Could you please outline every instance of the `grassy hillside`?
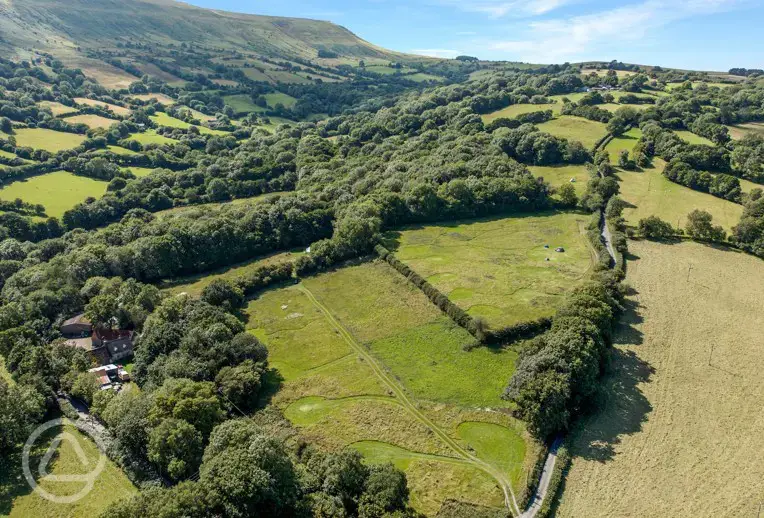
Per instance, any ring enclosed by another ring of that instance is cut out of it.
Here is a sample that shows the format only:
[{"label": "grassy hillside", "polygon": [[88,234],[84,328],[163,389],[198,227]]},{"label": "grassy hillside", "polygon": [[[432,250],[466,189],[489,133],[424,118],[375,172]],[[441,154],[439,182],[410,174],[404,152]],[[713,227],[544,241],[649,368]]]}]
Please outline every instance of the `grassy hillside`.
[{"label": "grassy hillside", "polygon": [[115,45],[118,41],[139,40],[144,44],[184,43],[229,50],[254,51],[266,57],[311,59],[317,57],[318,50],[330,51],[342,57],[362,58],[399,59],[400,55],[377,47],[359,38],[346,29],[328,22],[304,19],[261,16],[203,9],[168,0],[72,0],[65,2],[46,0],[16,0],[0,3],[0,32],[7,43],[14,47],[44,49],[63,57],[72,57],[77,54],[75,46],[90,48],[107,48]]}]

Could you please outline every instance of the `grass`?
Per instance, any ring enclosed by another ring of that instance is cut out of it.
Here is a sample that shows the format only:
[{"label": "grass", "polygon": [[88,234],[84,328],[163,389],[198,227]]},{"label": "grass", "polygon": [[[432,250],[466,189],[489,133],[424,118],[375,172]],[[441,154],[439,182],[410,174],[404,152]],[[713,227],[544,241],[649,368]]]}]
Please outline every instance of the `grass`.
[{"label": "grass", "polygon": [[616,175],[620,181],[620,197],[632,206],[624,210],[623,215],[629,225],[636,226],[639,220],[654,215],[678,227],[684,227],[687,214],[695,209],[702,209],[712,214],[715,223],[729,231],[731,227],[738,224],[743,209],[741,205],[674,183],[664,177],[662,173],[666,163],[656,158],[653,167],[647,168],[639,172],[633,171],[621,171]]},{"label": "grass", "polygon": [[107,149],[110,151],[116,154],[121,155],[132,156],[140,154],[136,152],[119,146],[109,145],[108,144]]},{"label": "grass", "polygon": [[225,104],[230,106],[238,113],[261,112],[265,111],[265,108],[259,106],[254,103],[249,95],[245,94],[238,94],[225,96],[223,98]]},{"label": "grass", "polygon": [[136,167],[133,166],[124,168],[133,173],[136,177],[141,178],[149,175],[155,171],[155,168]]},{"label": "grass", "polygon": [[121,116],[128,116],[131,114],[131,110],[127,108],[112,104],[100,101],[87,98],[74,98],[74,101],[78,104],[93,106],[98,106],[110,109],[114,113]]},{"label": "grass", "polygon": [[50,108],[53,115],[57,117],[74,113],[77,113],[77,108],[72,107],[64,105],[60,103],[51,101],[41,101],[37,104],[43,108]]},{"label": "grass", "polygon": [[[155,112],[157,113],[149,118],[157,125],[175,128],[186,129],[190,128],[193,125],[170,116],[163,112]],[[196,126],[201,134],[226,135],[227,132],[212,129],[202,126]]]},{"label": "grass", "polygon": [[266,100],[267,105],[271,108],[275,108],[276,105],[280,103],[287,108],[293,108],[297,102],[297,99],[287,94],[280,92],[265,94],[264,97]]},{"label": "grass", "polygon": [[530,166],[529,168],[534,176],[538,178],[542,178],[553,187],[558,188],[565,184],[568,184],[573,177],[576,181],[572,183],[575,189],[576,193],[580,196],[585,192],[587,183],[590,176],[585,166],[579,165],[568,165],[566,166]]},{"label": "grass", "polygon": [[498,118],[513,118],[526,113],[548,110],[550,109],[558,113],[562,106],[561,102],[556,104],[515,104],[494,112],[482,115],[481,118],[486,124]]},{"label": "grass", "polygon": [[87,177],[77,176],[65,171],[58,171],[30,178],[26,180],[14,182],[0,190],[0,199],[11,201],[19,197],[26,202],[34,204],[41,204],[45,207],[47,216],[52,217],[60,217],[68,210],[89,197],[98,198],[106,192],[107,182],[92,179]]},{"label": "grass", "polygon": [[0,150],[0,157],[11,159],[21,158],[14,153],[9,152],[2,150]]},{"label": "grass", "polygon": [[396,467],[409,473],[409,488],[411,492],[411,504],[426,515],[431,516],[437,513],[444,499],[457,499],[479,505],[487,505],[493,507],[503,506],[503,498],[491,478],[481,471],[448,457],[421,454],[383,442],[366,440],[353,443],[351,447],[361,452],[368,463],[379,463],[392,462]]},{"label": "grass", "polygon": [[164,217],[176,214],[192,212],[207,212],[211,209],[216,209],[227,206],[244,205],[257,203],[279,196],[287,196],[291,193],[287,191],[275,192],[244,198],[238,198],[228,201],[175,207],[157,212],[156,215]]},{"label": "grass", "polygon": [[[565,292],[580,281],[591,266],[591,251],[582,230],[588,217],[573,213],[541,213],[480,220],[458,221],[448,224],[414,227],[387,235],[388,246],[395,251],[398,258],[416,271],[471,315],[483,317],[491,328],[498,328],[546,316],[551,316]],[[554,252],[556,247],[564,247],[565,253]]]},{"label": "grass", "polygon": [[[66,518],[76,516],[97,516],[113,502],[133,495],[138,491],[115,464],[107,458],[105,468],[95,480],[93,489],[81,499],[71,504],[54,503],[33,492],[22,475],[20,458],[6,464],[12,467],[9,472],[0,473],[0,493],[7,492],[9,499],[3,498],[0,514],[21,518],[33,516],[42,516],[56,518]],[[68,434],[77,441],[90,465],[84,467],[71,442],[67,440],[62,440],[48,465],[48,472],[53,475],[68,475],[85,474],[91,471],[100,454],[95,444],[78,429],[67,424],[61,431]],[[41,488],[60,496],[73,495],[82,489],[84,482],[67,482],[38,479],[37,481]],[[56,432],[44,435],[36,442],[30,465],[32,473],[37,474],[41,458]]]},{"label": "grass", "polygon": [[669,245],[646,242],[630,242],[630,252],[639,259],[630,262],[626,281],[634,288],[620,327],[615,333],[611,368],[605,379],[597,413],[582,421],[570,438],[573,459],[557,517],[656,516],[757,516],[764,491],[764,447],[761,440],[761,409],[764,405],[764,344],[760,333],[764,326],[764,271],[761,260],[745,254],[690,242]]},{"label": "grass", "polygon": [[144,101],[149,101],[154,100],[166,105],[170,105],[175,103],[175,100],[168,96],[164,94],[158,93],[151,93],[147,94],[132,95],[131,98],[139,100]]},{"label": "grass", "polygon": [[79,123],[84,124],[91,128],[108,128],[119,121],[92,114],[85,114],[68,117],[64,120],[72,124],[77,124]]},{"label": "grass", "polygon": [[161,145],[169,144],[170,145],[179,143],[176,140],[160,135],[153,129],[149,129],[144,132],[132,134],[128,137],[130,140],[134,140],[144,145],[154,144]]},{"label": "grass", "polygon": [[711,146],[715,145],[713,142],[706,138],[695,134],[689,131],[683,130],[674,130],[675,133],[686,142],[692,144],[699,144]]},{"label": "grass", "polygon": [[221,269],[214,272],[209,272],[171,281],[164,281],[161,287],[171,294],[178,294],[184,292],[195,297],[199,297],[205,287],[215,280],[223,279],[232,281],[262,266],[293,261],[304,253],[301,251],[272,254],[264,258],[259,258],[237,265]]},{"label": "grass", "polygon": [[467,421],[460,424],[457,428],[457,433],[472,449],[478,457],[489,462],[509,474],[514,486],[521,485],[523,474],[523,464],[526,454],[526,445],[522,436],[508,427],[492,423]]},{"label": "grass", "polygon": [[747,135],[752,133],[755,134],[764,135],[764,123],[758,122],[750,122],[752,123],[747,123],[730,126],[727,126],[729,133],[732,138],[736,140],[741,139]]},{"label": "grass", "polygon": [[605,150],[609,153],[611,162],[616,164],[621,151],[625,150],[629,152],[631,157],[631,153],[638,140],[642,137],[642,131],[638,128],[632,128],[620,136],[614,138],[605,146]]},{"label": "grass", "polygon": [[15,135],[18,147],[30,147],[34,149],[41,149],[53,153],[78,147],[87,137],[83,135],[62,132],[41,128],[24,128],[15,130]]},{"label": "grass", "polygon": [[558,137],[581,142],[586,148],[591,148],[608,132],[604,123],[593,121],[579,117],[569,116],[560,116],[550,121],[537,125],[540,130],[551,134]]}]

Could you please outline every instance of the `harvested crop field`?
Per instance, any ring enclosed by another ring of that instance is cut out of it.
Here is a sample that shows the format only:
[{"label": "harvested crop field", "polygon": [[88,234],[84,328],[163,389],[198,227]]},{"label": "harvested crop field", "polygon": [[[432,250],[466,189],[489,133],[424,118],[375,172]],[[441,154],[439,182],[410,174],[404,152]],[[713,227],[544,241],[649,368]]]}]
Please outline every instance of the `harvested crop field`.
[{"label": "harvested crop field", "polygon": [[115,120],[96,115],[88,114],[71,116],[63,120],[72,124],[77,124],[79,123],[84,124],[91,128],[108,128],[112,125],[120,121]]},{"label": "harvested crop field", "polygon": [[[417,272],[471,315],[484,318],[490,327],[494,329],[551,315],[564,294],[585,276],[592,263],[592,252],[585,236],[584,228],[589,218],[580,214],[551,212],[480,220],[458,221],[448,224],[414,227],[398,232],[387,233],[387,244],[400,260]],[[561,246],[565,252],[555,252]]]},{"label": "harvested crop field", "polygon": [[607,132],[606,126],[604,123],[593,121],[579,117],[571,116],[560,116],[552,120],[538,125],[537,126],[540,130],[558,137],[580,142],[588,149],[592,148]]},{"label": "harvested crop field", "polygon": [[79,110],[74,107],[67,106],[63,104],[57,102],[49,101],[41,101],[37,104],[43,108],[50,108],[53,115],[56,116],[61,116],[69,114],[75,113]]},{"label": "harvested crop field", "polygon": [[623,215],[629,225],[636,226],[640,219],[655,215],[677,227],[684,228],[687,214],[695,209],[705,210],[712,214],[715,224],[720,225],[728,231],[738,223],[743,209],[741,205],[674,183],[664,177],[662,173],[666,163],[657,158],[653,160],[654,166],[640,171],[619,171],[617,177],[620,181],[620,197],[631,205],[623,211]]},{"label": "harvested crop field", "polygon": [[104,108],[107,108],[116,114],[122,116],[130,116],[131,110],[127,108],[119,106],[120,105],[110,104],[105,102],[87,98],[74,98],[74,101],[79,104],[91,106],[96,106]]},{"label": "harvested crop field", "polygon": [[627,283],[634,288],[622,325],[616,332],[612,366],[605,380],[600,412],[585,420],[571,437],[574,456],[557,517],[710,516],[756,516],[764,496],[764,448],[761,437],[764,396],[764,334],[764,290],[764,262],[752,256],[690,242],[670,245],[647,242],[630,242],[630,252],[636,258],[629,263]]}]

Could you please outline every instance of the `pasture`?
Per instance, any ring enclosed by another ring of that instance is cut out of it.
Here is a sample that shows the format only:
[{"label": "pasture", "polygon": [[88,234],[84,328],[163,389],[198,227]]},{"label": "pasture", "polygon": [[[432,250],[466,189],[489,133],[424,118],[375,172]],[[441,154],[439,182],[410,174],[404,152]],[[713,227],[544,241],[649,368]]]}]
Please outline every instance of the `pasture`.
[{"label": "pasture", "polygon": [[42,128],[23,128],[15,130],[15,135],[18,147],[30,147],[34,149],[40,149],[55,153],[63,150],[72,149],[78,147],[87,137],[84,135],[63,132]]},{"label": "pasture", "polygon": [[699,144],[711,146],[715,145],[713,142],[706,138],[695,134],[689,131],[685,130],[674,130],[674,134],[675,133],[686,142],[692,144]]},{"label": "pasture", "polygon": [[147,94],[140,94],[130,96],[134,99],[146,102],[154,100],[166,105],[170,105],[175,103],[174,99],[164,94],[160,93],[151,93]]},{"label": "pasture", "polygon": [[[369,462],[393,462],[407,473],[412,502],[419,511],[434,515],[446,499],[455,498],[490,507],[502,507],[503,496],[494,479],[470,461],[458,455],[438,434],[444,434],[505,474],[518,492],[525,480],[526,468],[538,450],[521,423],[504,414],[482,410],[485,406],[507,406],[498,396],[514,367],[515,351],[493,351],[481,348],[466,352],[462,348],[472,337],[449,321],[426,297],[386,263],[378,261],[347,266],[303,280],[302,284],[266,291],[250,301],[245,311],[249,319],[248,328],[269,347],[271,365],[278,370],[282,383],[273,401],[298,428],[302,436],[329,450],[350,447],[359,450]],[[413,413],[410,401],[415,401],[420,413]]]},{"label": "pasture", "polygon": [[134,166],[133,166],[123,168],[127,169],[137,177],[140,178],[150,175],[156,169],[152,168],[138,167]]},{"label": "pasture", "polygon": [[63,104],[57,102],[49,101],[41,101],[37,104],[42,108],[50,108],[53,115],[57,117],[74,113],[77,113],[78,109],[74,107],[67,106]]},{"label": "pasture", "polygon": [[[159,126],[171,127],[172,128],[187,129],[193,126],[191,124],[175,118],[163,112],[156,112],[155,114],[149,117],[153,122]],[[196,126],[201,134],[226,135],[227,132],[211,129],[204,126]]]},{"label": "pasture", "polygon": [[764,123],[758,122],[751,122],[731,126],[727,126],[730,136],[736,140],[741,139],[749,134],[755,134],[764,135]]},{"label": "pasture", "polygon": [[122,107],[114,104],[111,104],[100,101],[87,98],[81,98],[77,97],[73,100],[78,104],[92,106],[98,106],[103,108],[107,108],[117,115],[126,117],[130,115],[131,111],[129,108]]},{"label": "pasture", "polygon": [[157,145],[171,145],[179,143],[177,141],[159,134],[154,129],[150,129],[143,132],[131,134],[128,138],[130,140],[134,140],[144,145],[156,144]]},{"label": "pasture", "polygon": [[[0,514],[5,516],[23,518],[34,516],[58,518],[67,518],[75,516],[97,516],[113,502],[133,495],[138,491],[123,473],[112,461],[107,459],[105,468],[95,480],[93,489],[81,499],[73,503],[66,504],[49,501],[31,490],[23,476],[20,460],[4,464],[11,469],[0,472],[0,494],[4,494],[4,498],[0,501]],[[69,434],[77,441],[89,465],[85,466],[73,444],[67,440],[62,440],[48,465],[48,472],[52,475],[69,475],[86,474],[91,471],[100,454],[94,442],[74,426],[66,425],[61,431]],[[37,478],[37,482],[43,490],[62,496],[75,494],[82,489],[84,482],[54,481]],[[37,441],[31,455],[30,466],[32,473],[37,474],[40,462],[56,433],[45,434]]]},{"label": "pasture", "polygon": [[[590,176],[585,165],[564,165],[562,166],[529,166],[529,169],[535,177],[542,178],[553,187],[557,188],[569,183],[573,185],[578,196],[581,196],[585,191],[589,176]],[[570,181],[575,178],[575,182]]]},{"label": "pasture", "polygon": [[674,183],[663,176],[662,172],[666,163],[655,157],[653,167],[645,168],[641,171],[618,171],[617,176],[620,182],[620,197],[630,205],[622,213],[628,225],[636,226],[640,219],[655,215],[677,227],[684,227],[687,214],[695,209],[702,209],[712,214],[715,224],[720,225],[728,231],[738,223],[743,209],[741,205]]},{"label": "pasture", "polygon": [[106,192],[107,182],[76,175],[65,171],[57,171],[23,180],[14,182],[0,190],[0,199],[11,201],[19,197],[26,202],[34,204],[42,204],[45,208],[47,217],[60,217],[68,210],[89,197],[98,198]]},{"label": "pasture", "polygon": [[538,125],[537,126],[540,130],[558,137],[581,142],[586,148],[590,149],[607,133],[606,124],[574,116],[560,116],[554,119]]},{"label": "pasture", "polygon": [[526,113],[530,113],[538,111],[542,111],[551,109],[556,113],[558,113],[562,105],[560,102],[555,104],[515,104],[499,110],[486,114],[481,115],[482,120],[486,124],[498,118],[513,118]]},{"label": "pasture", "polygon": [[277,104],[281,104],[287,108],[292,108],[297,103],[297,99],[287,94],[280,92],[276,92],[274,93],[270,93],[263,96],[266,100],[267,105],[271,108],[275,108]]},{"label": "pasture", "polygon": [[245,94],[237,94],[235,95],[228,95],[223,97],[225,104],[231,106],[237,114],[238,113],[261,112],[266,110],[264,108],[255,104],[249,95]]},{"label": "pasture", "polygon": [[63,119],[72,124],[86,124],[90,129],[99,128],[108,128],[112,125],[118,123],[119,121],[92,114],[84,114],[80,115],[77,115]]},{"label": "pasture", "polygon": [[613,164],[616,164],[621,151],[625,150],[629,152],[631,157],[631,153],[638,140],[642,137],[642,131],[638,128],[632,128],[621,135],[610,140],[610,142],[605,146],[605,150],[609,153],[610,159]]},{"label": "pasture", "polygon": [[757,516],[764,493],[764,447],[761,440],[761,409],[764,405],[764,339],[760,330],[764,328],[764,271],[761,260],[738,252],[693,243],[659,244],[645,241],[629,243],[630,252],[637,258],[630,262],[626,281],[634,289],[627,302],[627,311],[615,334],[612,364],[605,379],[598,412],[582,421],[570,437],[572,460],[557,517],[694,516]]},{"label": "pasture", "polygon": [[[482,318],[494,329],[552,315],[565,293],[585,276],[591,266],[592,252],[583,231],[589,217],[579,213],[545,213],[516,215],[511,217],[461,221],[436,225],[414,227],[386,234],[387,245],[399,259],[416,271],[471,315]],[[556,247],[564,247],[565,253],[555,252]]]}]

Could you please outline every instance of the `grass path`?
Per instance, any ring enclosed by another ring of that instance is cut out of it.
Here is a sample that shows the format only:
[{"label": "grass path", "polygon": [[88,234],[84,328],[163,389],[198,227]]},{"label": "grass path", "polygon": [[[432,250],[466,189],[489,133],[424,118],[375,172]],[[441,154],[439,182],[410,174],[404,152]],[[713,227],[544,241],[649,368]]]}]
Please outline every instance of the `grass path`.
[{"label": "grass path", "polygon": [[366,361],[374,373],[395,396],[403,407],[418,421],[429,428],[437,437],[460,457],[466,460],[471,464],[492,476],[498,483],[504,494],[506,507],[512,510],[514,514],[519,514],[519,509],[509,479],[501,472],[470,453],[462,447],[444,431],[423,414],[411,401],[406,394],[402,386],[390,375],[386,371],[364,346],[358,343],[352,335],[315,296],[304,284],[300,283],[298,287],[306,296],[324,315],[327,320],[349,346]]}]

